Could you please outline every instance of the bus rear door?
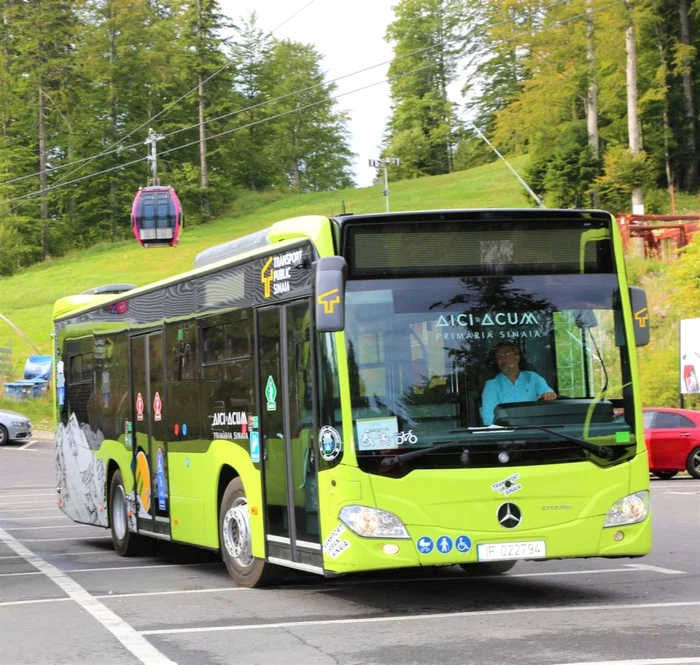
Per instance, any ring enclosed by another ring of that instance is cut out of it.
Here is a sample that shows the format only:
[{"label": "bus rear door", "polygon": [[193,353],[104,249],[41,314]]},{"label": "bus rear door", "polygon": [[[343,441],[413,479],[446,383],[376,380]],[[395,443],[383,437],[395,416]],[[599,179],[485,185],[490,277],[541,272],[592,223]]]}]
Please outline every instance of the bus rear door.
[{"label": "bus rear door", "polygon": [[170,539],[170,532],[165,415],[164,351],[162,330],[131,337],[130,348],[133,406],[133,428],[134,434],[133,447],[138,531],[158,537]]}]

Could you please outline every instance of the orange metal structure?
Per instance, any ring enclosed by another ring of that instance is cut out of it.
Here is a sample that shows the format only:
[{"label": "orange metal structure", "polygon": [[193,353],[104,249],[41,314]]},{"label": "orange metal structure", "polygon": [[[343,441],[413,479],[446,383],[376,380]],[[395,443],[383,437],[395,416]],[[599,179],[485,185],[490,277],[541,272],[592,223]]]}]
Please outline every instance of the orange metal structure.
[{"label": "orange metal structure", "polygon": [[644,257],[668,260],[677,256],[678,250],[691,242],[693,235],[700,232],[700,215],[646,215],[618,214],[617,219],[621,233],[625,250],[629,252],[632,238],[643,238]]}]

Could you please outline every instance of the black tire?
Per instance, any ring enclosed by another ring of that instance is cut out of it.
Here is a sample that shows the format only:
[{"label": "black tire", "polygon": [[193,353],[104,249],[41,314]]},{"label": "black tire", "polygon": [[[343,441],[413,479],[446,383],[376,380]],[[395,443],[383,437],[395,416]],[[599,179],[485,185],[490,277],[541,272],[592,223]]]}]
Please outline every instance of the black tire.
[{"label": "black tire", "polygon": [[503,561],[485,562],[466,564],[460,564],[460,566],[468,575],[481,576],[488,576],[499,575],[507,572],[513,568],[518,561],[512,560],[509,561]]},{"label": "black tire", "polygon": [[9,435],[7,429],[2,425],[0,425],[0,446],[2,446],[9,442]]},{"label": "black tire", "polygon": [[241,480],[237,476],[228,485],[223,496],[219,512],[219,533],[221,556],[232,579],[240,586],[249,588],[265,586],[279,579],[277,568],[263,559],[253,557],[251,551],[251,536],[248,506],[244,489]]},{"label": "black tire", "polygon": [[689,454],[686,465],[686,469],[691,476],[696,479],[700,479],[700,446],[692,450]]},{"label": "black tire", "polygon": [[652,472],[654,476],[662,480],[666,480],[671,479],[677,475],[677,472],[664,471],[660,471],[658,472]]},{"label": "black tire", "polygon": [[128,522],[126,496],[121,473],[118,469],[113,474],[110,485],[109,504],[109,520],[113,544],[116,552],[121,556],[126,557],[138,556],[144,552],[144,538],[128,530]]}]

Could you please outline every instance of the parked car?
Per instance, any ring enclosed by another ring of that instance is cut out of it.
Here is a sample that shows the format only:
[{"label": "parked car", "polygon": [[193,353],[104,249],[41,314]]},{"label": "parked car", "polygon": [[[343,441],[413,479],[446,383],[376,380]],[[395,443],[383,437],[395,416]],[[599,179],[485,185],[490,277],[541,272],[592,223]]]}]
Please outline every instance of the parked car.
[{"label": "parked car", "polygon": [[692,477],[700,479],[700,411],[670,408],[644,408],[644,417],[645,437],[648,451],[650,471],[660,479],[671,479],[680,471],[686,470]]},{"label": "parked car", "polygon": [[24,415],[12,411],[0,410],[0,446],[5,444],[10,441],[20,441],[32,439],[32,425],[30,420]]}]

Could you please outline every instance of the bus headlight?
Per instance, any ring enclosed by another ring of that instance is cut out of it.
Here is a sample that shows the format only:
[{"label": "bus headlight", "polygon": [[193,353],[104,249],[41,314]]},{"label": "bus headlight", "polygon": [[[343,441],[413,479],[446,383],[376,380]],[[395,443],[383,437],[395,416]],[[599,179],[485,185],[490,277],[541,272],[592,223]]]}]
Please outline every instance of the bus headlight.
[{"label": "bus headlight", "polygon": [[649,510],[649,491],[641,491],[625,497],[619,500],[612,506],[607,515],[605,520],[604,527],[611,527],[637,523],[642,521],[647,517]]},{"label": "bus headlight", "polygon": [[384,538],[409,539],[410,537],[405,527],[399,518],[392,513],[374,508],[364,506],[353,505],[342,507],[338,518],[357,535],[370,538]]}]

